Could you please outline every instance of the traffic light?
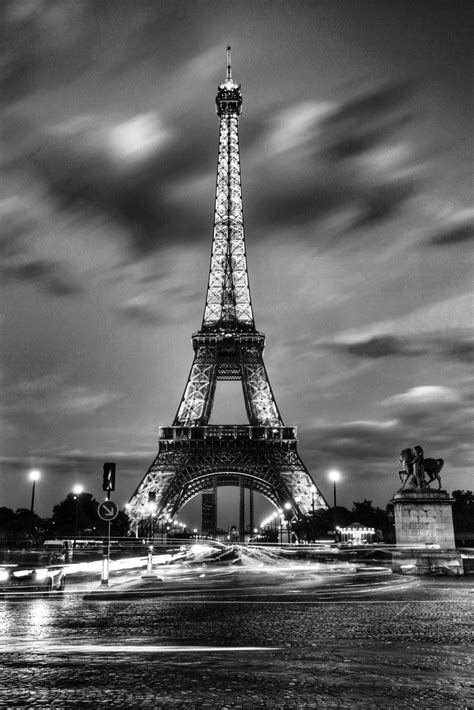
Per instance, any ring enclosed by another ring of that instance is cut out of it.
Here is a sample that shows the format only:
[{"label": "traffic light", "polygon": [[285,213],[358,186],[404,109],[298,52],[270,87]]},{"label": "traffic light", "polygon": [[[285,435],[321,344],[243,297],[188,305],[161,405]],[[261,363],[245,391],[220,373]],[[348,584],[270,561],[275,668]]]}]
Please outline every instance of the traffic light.
[{"label": "traffic light", "polygon": [[102,487],[104,491],[110,492],[115,490],[115,474],[116,464],[112,462],[106,462],[103,466],[103,483]]},{"label": "traffic light", "polygon": [[155,503],[156,501],[156,493],[154,492],[149,492],[148,495],[148,503]]}]

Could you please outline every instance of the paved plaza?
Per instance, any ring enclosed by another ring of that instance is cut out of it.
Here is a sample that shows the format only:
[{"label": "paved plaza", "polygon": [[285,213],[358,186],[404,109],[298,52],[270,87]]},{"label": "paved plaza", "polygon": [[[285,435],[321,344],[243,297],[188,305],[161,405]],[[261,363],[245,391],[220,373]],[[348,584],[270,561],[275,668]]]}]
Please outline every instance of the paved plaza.
[{"label": "paved plaza", "polygon": [[474,708],[472,656],[474,584],[472,578],[407,578],[394,575],[374,579],[373,584],[348,584],[341,578],[332,586],[318,589],[302,584],[298,575],[286,574],[270,586],[232,574],[226,586],[224,574],[211,580],[199,570],[181,584],[136,583],[148,593],[142,598],[131,598],[119,592],[111,600],[93,601],[73,590],[61,597],[2,601],[0,608],[3,636],[0,647],[3,681],[0,690],[0,707],[65,707],[243,708]]}]

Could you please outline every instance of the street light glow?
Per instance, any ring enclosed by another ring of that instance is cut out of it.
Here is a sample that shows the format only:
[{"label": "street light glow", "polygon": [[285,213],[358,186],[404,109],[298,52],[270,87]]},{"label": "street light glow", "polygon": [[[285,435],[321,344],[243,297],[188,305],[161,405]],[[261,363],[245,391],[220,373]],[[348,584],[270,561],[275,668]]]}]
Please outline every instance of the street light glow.
[{"label": "street light glow", "polygon": [[32,493],[30,511],[33,516],[34,510],[35,491],[36,481],[40,478],[41,474],[40,471],[36,469],[30,471],[29,476],[29,477],[32,482]]},{"label": "street light glow", "polygon": [[84,489],[82,485],[75,485],[72,490],[73,494],[77,496],[78,496],[82,493]]},{"label": "street light glow", "polygon": [[334,501],[333,510],[333,525],[336,536],[337,509],[336,487],[336,483],[340,478],[340,472],[334,469],[329,471],[328,475],[330,479],[333,483],[333,497]]}]

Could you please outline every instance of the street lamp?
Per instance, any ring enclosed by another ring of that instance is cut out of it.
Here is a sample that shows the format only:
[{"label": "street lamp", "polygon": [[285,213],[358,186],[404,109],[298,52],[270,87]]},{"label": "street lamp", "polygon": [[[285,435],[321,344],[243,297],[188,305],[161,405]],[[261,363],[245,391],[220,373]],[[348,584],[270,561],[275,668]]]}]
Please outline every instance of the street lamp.
[{"label": "street lamp", "polygon": [[271,516],[270,519],[270,526],[276,536],[277,542],[278,540],[278,518],[279,514],[278,511],[274,511]]},{"label": "street lamp", "polygon": [[315,527],[316,529],[315,522],[315,498],[317,491],[316,485],[312,484],[310,488],[312,505],[312,518],[308,533],[309,541],[314,542],[316,536]]},{"label": "street lamp", "polygon": [[285,517],[287,521],[287,531],[288,543],[290,543],[291,525],[290,516],[289,512],[292,508],[292,506],[290,502],[286,502],[284,505],[284,509],[288,512],[288,518],[285,514]]},{"label": "street lamp", "polygon": [[316,487],[313,483],[310,488],[312,500],[312,515],[314,519],[315,511],[315,503]]},{"label": "street lamp", "polygon": [[30,512],[33,516],[34,510],[35,488],[36,481],[41,477],[41,474],[39,470],[31,470],[29,474],[29,477],[32,482],[32,492]]},{"label": "street lamp", "polygon": [[329,474],[329,478],[333,483],[333,499],[334,503],[333,512],[333,523],[334,531],[336,531],[337,516],[336,509],[337,504],[336,491],[336,482],[341,478],[339,470],[330,470],[328,476]]},{"label": "street lamp", "polygon": [[147,508],[149,513],[150,519],[150,540],[148,548],[147,565],[147,571],[145,576],[153,576],[153,555],[154,533],[154,516],[157,509],[157,505],[155,501],[155,496],[153,492],[149,494],[149,499],[147,503]]},{"label": "street lamp", "polygon": [[157,503],[153,500],[149,500],[147,504],[149,515],[149,523],[150,541],[153,545],[154,537],[154,516],[156,512],[157,508]]},{"label": "street lamp", "polygon": [[83,486],[79,485],[75,485],[73,489],[74,499],[76,501],[75,510],[75,539],[78,535],[78,527],[79,505],[79,497],[83,492]]}]

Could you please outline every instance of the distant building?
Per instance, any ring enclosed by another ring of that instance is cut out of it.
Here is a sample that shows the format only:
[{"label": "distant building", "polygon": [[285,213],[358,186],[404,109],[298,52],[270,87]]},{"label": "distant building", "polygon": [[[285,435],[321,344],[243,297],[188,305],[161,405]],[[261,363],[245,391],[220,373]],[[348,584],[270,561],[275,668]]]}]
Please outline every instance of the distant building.
[{"label": "distant building", "polygon": [[214,492],[202,492],[202,524],[201,528],[203,533],[209,535],[214,535],[217,527],[216,512],[216,504]]}]

